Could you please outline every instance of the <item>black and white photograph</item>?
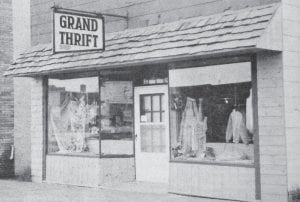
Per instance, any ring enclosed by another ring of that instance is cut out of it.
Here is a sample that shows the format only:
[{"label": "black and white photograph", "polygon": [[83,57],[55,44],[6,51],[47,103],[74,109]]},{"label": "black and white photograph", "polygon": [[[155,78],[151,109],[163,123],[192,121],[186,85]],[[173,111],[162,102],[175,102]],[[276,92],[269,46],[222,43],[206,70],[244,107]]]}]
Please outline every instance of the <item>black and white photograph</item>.
[{"label": "black and white photograph", "polygon": [[0,0],[0,202],[215,202],[300,202],[300,0]]}]

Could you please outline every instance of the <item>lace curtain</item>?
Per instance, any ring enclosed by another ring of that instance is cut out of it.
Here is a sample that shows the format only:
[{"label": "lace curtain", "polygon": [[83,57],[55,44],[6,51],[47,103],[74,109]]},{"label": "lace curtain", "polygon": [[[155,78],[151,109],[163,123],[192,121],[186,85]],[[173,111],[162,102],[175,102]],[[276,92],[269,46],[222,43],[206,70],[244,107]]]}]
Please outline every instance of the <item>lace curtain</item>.
[{"label": "lace curtain", "polygon": [[202,114],[202,110],[201,107],[202,103],[202,99],[199,99],[199,110],[197,107],[196,100],[192,98],[188,97],[187,98],[186,105],[184,110],[182,114],[182,118],[181,122],[180,127],[179,141],[181,142],[182,150],[185,155],[197,155],[197,156],[202,152],[206,150],[206,144],[205,146],[206,140],[207,120],[206,116],[203,120]]},{"label": "lace curtain", "polygon": [[85,139],[90,129],[89,127],[90,123],[95,121],[95,118],[97,114],[97,105],[95,102],[90,105],[86,104],[85,98],[84,94],[80,99],[74,99],[71,94],[66,94],[63,103],[59,106],[49,106],[49,128],[52,133],[55,137],[60,152],[82,152],[86,150],[86,141]]}]

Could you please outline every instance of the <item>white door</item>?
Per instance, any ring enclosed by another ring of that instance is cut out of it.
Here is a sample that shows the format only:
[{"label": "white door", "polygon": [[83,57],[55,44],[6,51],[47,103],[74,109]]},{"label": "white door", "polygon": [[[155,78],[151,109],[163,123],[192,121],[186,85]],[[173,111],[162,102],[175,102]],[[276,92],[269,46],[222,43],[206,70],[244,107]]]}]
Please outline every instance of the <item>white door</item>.
[{"label": "white door", "polygon": [[134,92],[135,118],[135,131],[136,135],[135,144],[136,170],[136,181],[143,181],[163,183],[168,183],[169,167],[169,122],[168,99],[168,85],[156,85],[154,86],[150,86],[136,87]]}]

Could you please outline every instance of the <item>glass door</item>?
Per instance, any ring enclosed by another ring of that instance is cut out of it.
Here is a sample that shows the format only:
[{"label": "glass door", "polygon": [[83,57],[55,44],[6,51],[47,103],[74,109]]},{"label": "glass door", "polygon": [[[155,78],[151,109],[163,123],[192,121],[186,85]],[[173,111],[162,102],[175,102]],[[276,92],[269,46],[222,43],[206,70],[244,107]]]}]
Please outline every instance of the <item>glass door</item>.
[{"label": "glass door", "polygon": [[165,85],[154,85],[156,86],[136,87],[135,90],[135,126],[136,138],[135,143],[136,165],[136,177],[138,181],[145,181],[165,183],[168,183],[169,160],[169,142],[168,95],[168,87]]}]

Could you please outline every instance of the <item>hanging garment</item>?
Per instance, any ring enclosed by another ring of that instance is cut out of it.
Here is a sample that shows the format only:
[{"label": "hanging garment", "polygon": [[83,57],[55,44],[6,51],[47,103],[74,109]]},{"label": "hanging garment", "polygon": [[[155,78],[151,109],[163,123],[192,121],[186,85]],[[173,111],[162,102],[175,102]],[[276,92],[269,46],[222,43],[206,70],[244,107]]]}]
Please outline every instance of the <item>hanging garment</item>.
[{"label": "hanging garment", "polygon": [[184,110],[182,114],[182,120],[181,122],[179,139],[181,143],[182,149],[184,154],[187,154],[198,149],[198,142],[199,130],[197,130],[197,126],[198,114],[197,116],[198,111],[195,99],[188,97],[187,98],[186,105]]},{"label": "hanging garment", "polygon": [[207,117],[203,117],[202,108],[203,99],[201,98],[199,98],[199,104],[198,111],[197,116],[198,114],[197,121],[197,128],[199,131],[195,134],[199,134],[198,139],[198,149],[197,149],[199,153],[206,151],[206,140],[207,122]]},{"label": "hanging garment", "polygon": [[226,131],[226,142],[229,142],[232,138],[234,143],[239,143],[240,139],[241,139],[244,144],[249,144],[249,138],[247,133],[244,119],[243,114],[235,109],[234,108],[229,117],[229,118]]},{"label": "hanging garment", "polygon": [[248,130],[252,135],[253,133],[253,112],[252,97],[252,89],[250,89],[250,94],[248,98],[247,97],[246,106],[246,126]]}]

